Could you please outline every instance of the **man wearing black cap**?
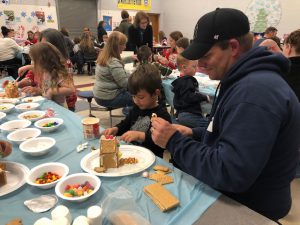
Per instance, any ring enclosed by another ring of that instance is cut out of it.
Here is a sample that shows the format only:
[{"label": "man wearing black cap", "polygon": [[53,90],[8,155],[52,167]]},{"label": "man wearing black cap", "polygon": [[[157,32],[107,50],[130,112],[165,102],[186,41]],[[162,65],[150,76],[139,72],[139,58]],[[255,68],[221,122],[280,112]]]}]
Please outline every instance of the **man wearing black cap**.
[{"label": "man wearing black cap", "polygon": [[300,123],[300,107],[296,96],[281,76],[289,70],[289,64],[285,57],[279,54],[273,54],[263,48],[252,48],[252,36],[249,31],[249,24],[247,16],[239,10],[234,9],[222,8],[206,14],[200,18],[195,28],[193,43],[182,53],[183,57],[192,60],[198,59],[199,65],[204,68],[211,79],[220,80],[217,96],[214,101],[207,129],[199,128],[192,129],[177,125],[172,125],[160,118],[153,119],[151,131],[153,140],[156,144],[169,150],[175,161],[183,170],[216,189],[254,210],[274,220],[284,217],[290,209],[291,205],[290,183],[294,177],[298,158]]}]

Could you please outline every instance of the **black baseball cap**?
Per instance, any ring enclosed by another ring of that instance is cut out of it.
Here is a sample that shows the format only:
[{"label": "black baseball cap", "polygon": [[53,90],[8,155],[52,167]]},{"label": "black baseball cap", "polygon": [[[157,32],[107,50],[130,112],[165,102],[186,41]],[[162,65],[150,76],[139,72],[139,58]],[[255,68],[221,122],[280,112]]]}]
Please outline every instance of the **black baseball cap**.
[{"label": "black baseball cap", "polygon": [[191,45],[181,53],[183,57],[192,60],[196,60],[200,58],[206,54],[215,43],[244,35],[248,33],[250,29],[249,22],[247,16],[241,11],[236,9],[228,8],[217,8],[216,10],[208,13],[201,17],[198,21],[195,27],[193,41]]}]

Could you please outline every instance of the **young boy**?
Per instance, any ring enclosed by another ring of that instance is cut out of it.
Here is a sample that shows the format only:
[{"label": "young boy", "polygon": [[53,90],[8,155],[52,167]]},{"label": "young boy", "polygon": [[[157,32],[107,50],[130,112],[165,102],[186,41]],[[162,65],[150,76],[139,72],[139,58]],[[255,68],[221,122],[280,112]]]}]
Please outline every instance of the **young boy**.
[{"label": "young boy", "polygon": [[163,118],[171,123],[171,118],[166,109],[158,104],[158,97],[160,94],[161,83],[162,83],[159,71],[154,65],[150,64],[141,64],[132,75],[128,78],[128,91],[133,95],[133,100],[135,104],[125,119],[118,124],[114,127],[106,129],[103,133],[105,135],[114,135],[121,136],[121,140],[128,142],[137,142],[143,146],[151,150],[156,156],[163,157],[163,149],[156,145],[152,141],[150,129],[151,127],[151,119],[153,112],[159,117]]},{"label": "young boy", "polygon": [[181,38],[176,41],[176,50],[178,54],[180,54],[188,47],[190,42],[188,38],[184,37]]},{"label": "young boy", "polygon": [[197,67],[197,60],[190,60],[186,59],[179,54],[177,57],[177,62],[178,68],[181,74],[179,78],[172,82],[173,89],[174,95],[173,103],[176,110],[176,116],[180,124],[193,128],[196,127],[202,127],[207,125],[207,120],[203,117],[201,107],[201,102],[205,101],[209,102],[209,97],[204,95],[199,92],[199,85],[197,81],[193,76],[195,75]]}]

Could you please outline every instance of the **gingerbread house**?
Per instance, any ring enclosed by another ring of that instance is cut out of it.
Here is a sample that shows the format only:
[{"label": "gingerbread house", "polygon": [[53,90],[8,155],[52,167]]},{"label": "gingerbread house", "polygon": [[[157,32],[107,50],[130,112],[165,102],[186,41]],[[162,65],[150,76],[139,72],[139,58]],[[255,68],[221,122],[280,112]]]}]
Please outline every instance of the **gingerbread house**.
[{"label": "gingerbread house", "polygon": [[6,184],[7,183],[7,179],[5,171],[6,167],[7,166],[3,163],[0,163],[0,187]]},{"label": "gingerbread house", "polygon": [[110,168],[115,168],[119,167],[119,144],[115,136],[109,135],[102,135],[100,139],[100,167],[107,169]]},{"label": "gingerbread house", "polygon": [[5,93],[6,97],[11,98],[15,98],[19,97],[19,91],[16,83],[14,82],[9,81],[7,85],[5,87]]}]

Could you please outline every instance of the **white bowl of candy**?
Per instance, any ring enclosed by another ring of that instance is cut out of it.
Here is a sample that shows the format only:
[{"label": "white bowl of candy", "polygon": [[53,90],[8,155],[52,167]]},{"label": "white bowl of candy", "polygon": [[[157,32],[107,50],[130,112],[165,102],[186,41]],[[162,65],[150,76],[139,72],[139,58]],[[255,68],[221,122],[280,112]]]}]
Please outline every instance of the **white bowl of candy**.
[{"label": "white bowl of candy", "polygon": [[73,202],[81,202],[86,200],[93,195],[98,191],[101,185],[101,183],[100,179],[96,176],[91,174],[85,173],[77,173],[68,176],[60,180],[57,184],[55,188],[55,192],[57,196],[65,200]]},{"label": "white bowl of candy", "polygon": [[46,112],[44,111],[37,110],[34,110],[30,111],[24,112],[18,115],[18,118],[21,119],[26,119],[32,121],[36,121],[43,118],[45,116]]},{"label": "white bowl of candy", "polygon": [[14,104],[6,103],[2,103],[4,104],[0,104],[0,112],[8,113],[16,106]]},{"label": "white bowl of candy", "polygon": [[0,125],[0,129],[5,133],[6,131],[6,133],[11,132],[16,130],[25,128],[31,125],[31,121],[22,119],[23,120],[19,120],[20,119],[16,120],[12,120],[4,123]]},{"label": "white bowl of candy", "polygon": [[48,137],[39,137],[31,139],[25,141],[20,144],[20,150],[24,152],[33,156],[39,156],[47,154],[52,148],[55,144],[56,143],[55,139]]},{"label": "white bowl of candy", "polygon": [[15,107],[18,111],[23,112],[37,109],[40,105],[39,103],[33,102],[31,103],[22,103],[15,106]]},{"label": "white bowl of candy", "polygon": [[39,120],[34,123],[35,127],[39,128],[40,129],[44,132],[51,132],[59,128],[63,123],[63,119],[59,118],[47,118]]},{"label": "white bowl of candy", "polygon": [[37,166],[31,169],[28,174],[26,178],[26,181],[29,185],[37,187],[41,189],[48,189],[53,187],[57,184],[59,180],[65,177],[66,177],[69,172],[69,167],[66,165],[62,163],[54,162],[50,162],[48,163],[44,163]]}]

